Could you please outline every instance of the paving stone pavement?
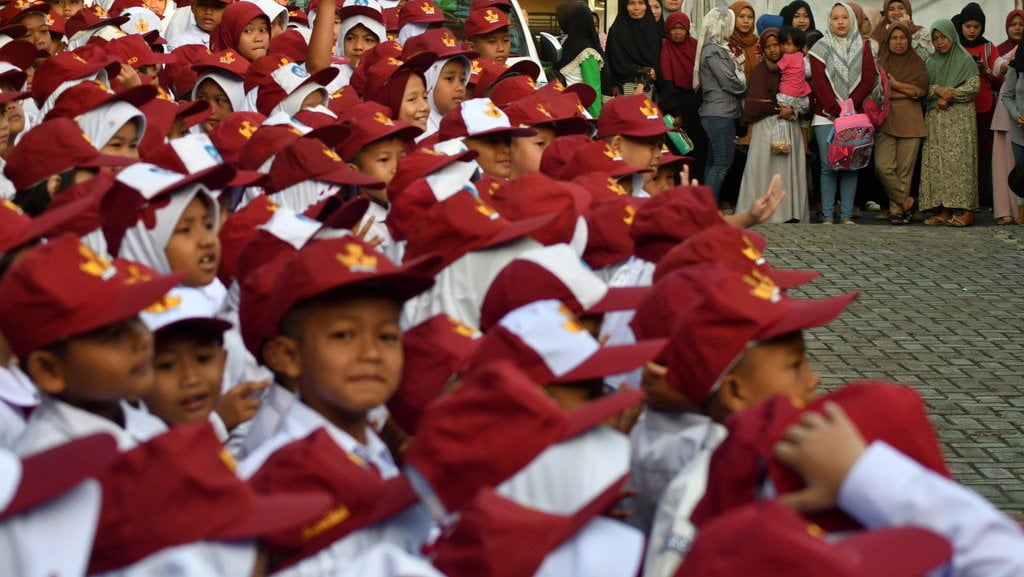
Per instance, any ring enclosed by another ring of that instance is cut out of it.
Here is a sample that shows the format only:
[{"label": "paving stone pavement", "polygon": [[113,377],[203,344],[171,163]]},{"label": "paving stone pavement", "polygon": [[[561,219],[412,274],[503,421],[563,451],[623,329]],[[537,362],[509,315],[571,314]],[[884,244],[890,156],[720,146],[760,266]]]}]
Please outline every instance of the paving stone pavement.
[{"label": "paving stone pavement", "polygon": [[926,401],[954,476],[993,502],[998,507],[1024,522],[1024,299],[1024,226],[980,226],[964,229],[907,226],[777,225],[758,226],[757,230],[768,238],[768,261],[781,268],[808,268],[821,271],[823,276],[791,294],[817,298],[851,290],[861,291],[860,297],[831,326],[807,332],[809,354],[826,390],[846,381],[870,378],[892,380],[914,386]]}]

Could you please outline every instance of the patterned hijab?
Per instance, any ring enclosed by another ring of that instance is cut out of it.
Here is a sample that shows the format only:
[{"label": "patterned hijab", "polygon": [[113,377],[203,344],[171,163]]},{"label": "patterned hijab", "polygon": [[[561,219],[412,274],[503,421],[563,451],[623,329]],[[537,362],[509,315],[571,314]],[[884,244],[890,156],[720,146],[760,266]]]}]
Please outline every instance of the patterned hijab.
[{"label": "patterned hijab", "polygon": [[[730,9],[719,7],[711,10],[704,17],[701,24],[701,32],[696,50],[697,58],[700,59],[705,45],[717,45],[727,50],[729,39],[734,30],[735,22],[735,15]],[[699,88],[700,84],[699,73],[700,66],[695,66],[693,73],[693,83],[694,89]]]},{"label": "patterned hijab", "polygon": [[822,39],[815,43],[809,54],[823,63],[827,77],[837,98],[843,100],[849,98],[851,91],[860,83],[864,52],[864,47],[854,10],[847,3],[837,2],[831,8],[842,7],[849,15],[849,29],[845,36],[837,36],[830,25],[826,27]]}]

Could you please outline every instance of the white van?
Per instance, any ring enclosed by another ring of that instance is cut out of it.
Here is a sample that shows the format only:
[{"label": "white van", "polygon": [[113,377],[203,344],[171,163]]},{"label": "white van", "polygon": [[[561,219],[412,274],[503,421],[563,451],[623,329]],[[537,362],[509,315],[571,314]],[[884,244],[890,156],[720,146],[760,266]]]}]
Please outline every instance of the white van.
[{"label": "white van", "polygon": [[[539,65],[541,64],[538,51],[518,0],[510,0],[512,7],[510,19],[511,52],[510,63],[525,59],[533,60]],[[436,0],[440,7],[444,10],[451,21],[446,26],[454,32],[457,37],[461,38],[463,25],[469,14],[469,7],[472,0]]]}]

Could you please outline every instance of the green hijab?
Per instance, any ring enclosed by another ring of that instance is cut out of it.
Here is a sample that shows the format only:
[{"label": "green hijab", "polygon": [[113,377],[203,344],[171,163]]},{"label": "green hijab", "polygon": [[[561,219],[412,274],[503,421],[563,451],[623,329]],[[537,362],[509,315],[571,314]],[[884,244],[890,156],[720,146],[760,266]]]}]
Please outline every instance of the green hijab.
[{"label": "green hijab", "polygon": [[978,67],[973,58],[961,44],[955,27],[950,19],[938,19],[933,24],[930,30],[939,32],[952,43],[952,48],[945,54],[941,54],[936,50],[928,59],[926,63],[930,84],[947,87],[956,87],[973,76],[978,76]]}]

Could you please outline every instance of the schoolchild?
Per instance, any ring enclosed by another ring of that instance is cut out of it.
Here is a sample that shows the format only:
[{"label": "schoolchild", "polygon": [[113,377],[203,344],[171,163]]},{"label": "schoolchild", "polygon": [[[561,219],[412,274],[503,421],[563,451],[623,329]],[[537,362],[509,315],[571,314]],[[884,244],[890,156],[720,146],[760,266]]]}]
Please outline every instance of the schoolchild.
[{"label": "schoolchild", "polygon": [[270,38],[270,24],[269,19],[260,7],[249,1],[240,1],[230,5],[224,10],[221,21],[212,33],[210,46],[212,51],[235,50],[244,58],[251,62],[268,53]]},{"label": "schoolchild", "polygon": [[494,7],[488,7],[478,10],[471,11],[464,25],[463,31],[466,49],[479,53],[481,59],[491,59],[504,64],[511,55],[510,22],[507,13]]},{"label": "schoolchild", "polygon": [[398,32],[397,42],[408,48],[407,41],[430,31],[444,26],[447,21],[444,12],[437,3],[432,0],[423,0],[419,2],[407,2],[399,9],[397,18]]},{"label": "schoolchild", "polygon": [[511,138],[516,137],[528,137],[534,135],[534,131],[524,128],[514,128],[506,115],[489,98],[476,98],[461,102],[442,118],[437,135],[441,142],[453,139],[461,139],[465,146],[478,154],[476,161],[484,173],[501,179],[508,179],[512,170],[511,147]]},{"label": "schoolchild", "polygon": [[431,135],[437,131],[442,117],[452,109],[468,98],[468,86],[472,59],[480,56],[475,52],[461,49],[454,34],[445,28],[435,28],[408,39],[404,46],[404,53],[411,56],[424,52],[434,52],[438,58],[424,73],[430,110],[424,133],[419,138],[421,139]]},{"label": "schoolchild", "polygon": [[211,34],[221,22],[224,13],[231,2],[219,0],[197,0],[190,5],[191,16],[190,20],[183,30],[174,34],[168,28],[168,48],[171,52],[181,46],[195,44],[209,48],[211,44]]}]

